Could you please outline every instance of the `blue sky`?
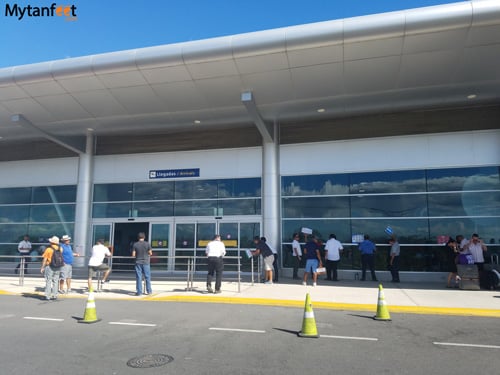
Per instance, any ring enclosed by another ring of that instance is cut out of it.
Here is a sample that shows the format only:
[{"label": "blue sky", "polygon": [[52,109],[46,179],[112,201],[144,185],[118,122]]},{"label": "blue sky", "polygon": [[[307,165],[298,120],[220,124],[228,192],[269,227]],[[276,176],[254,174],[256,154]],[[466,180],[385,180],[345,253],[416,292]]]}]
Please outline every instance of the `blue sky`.
[{"label": "blue sky", "polygon": [[[56,0],[7,1],[1,0],[0,27],[0,67],[5,67],[80,56],[223,36],[275,28],[411,8],[456,2],[453,0],[254,0],[250,1],[228,0],[67,0],[60,2]],[[16,3],[19,8],[30,6],[35,7],[49,7],[54,2],[58,5],[75,5],[77,19],[69,21],[62,17],[30,17],[26,15],[20,20],[13,16],[6,15],[6,4],[12,9]]]}]

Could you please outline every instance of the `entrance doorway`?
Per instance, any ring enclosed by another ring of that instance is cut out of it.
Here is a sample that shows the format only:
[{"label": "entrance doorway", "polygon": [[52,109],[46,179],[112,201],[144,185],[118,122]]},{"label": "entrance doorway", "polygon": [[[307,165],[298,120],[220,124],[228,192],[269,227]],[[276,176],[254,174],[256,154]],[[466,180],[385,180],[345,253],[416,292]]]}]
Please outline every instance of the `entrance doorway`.
[{"label": "entrance doorway", "polygon": [[146,238],[149,238],[149,222],[141,222],[137,223],[133,223],[114,223],[114,229],[113,244],[114,248],[113,257],[113,268],[117,269],[128,270],[134,269],[134,262],[132,259],[123,257],[130,257],[133,245],[138,239],[137,234],[143,231],[146,235]]}]

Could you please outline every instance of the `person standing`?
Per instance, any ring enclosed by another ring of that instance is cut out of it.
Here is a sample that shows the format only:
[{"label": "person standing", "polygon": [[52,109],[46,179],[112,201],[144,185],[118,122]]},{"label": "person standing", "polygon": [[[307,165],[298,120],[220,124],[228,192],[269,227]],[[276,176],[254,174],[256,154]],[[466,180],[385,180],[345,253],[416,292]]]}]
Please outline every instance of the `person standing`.
[{"label": "person standing", "polygon": [[267,244],[271,250],[272,252],[274,257],[273,266],[274,273],[273,274],[273,282],[278,282],[279,272],[278,257],[278,253],[276,249],[267,243],[267,241],[266,237],[261,237],[261,240]]},{"label": "person standing", "polygon": [[337,270],[340,259],[340,254],[343,250],[342,244],[337,240],[335,234],[330,234],[329,239],[325,245],[325,254],[326,268],[327,276],[325,280],[338,281],[338,272]]},{"label": "person standing", "polygon": [[144,294],[152,294],[151,279],[150,259],[152,255],[152,248],[148,241],[145,241],[145,233],[141,231],[138,235],[138,241],[133,244],[132,251],[132,257],[135,257],[136,288],[136,295],[141,296],[143,291],[142,290],[142,282],[143,276],[146,283],[146,289]]},{"label": "person standing", "polygon": [[400,249],[400,245],[397,240],[398,239],[394,236],[389,240],[389,244],[391,245],[389,256],[389,267],[392,277],[392,278],[391,282],[395,283],[399,283],[400,282],[399,273],[399,267]]},{"label": "person standing", "polygon": [[91,257],[88,264],[88,285],[89,291],[93,290],[92,285],[92,279],[96,272],[100,271],[104,272],[102,283],[106,283],[108,281],[108,277],[111,271],[111,269],[108,265],[103,263],[105,257],[111,257],[112,255],[110,251],[104,244],[104,239],[98,239],[92,249]]},{"label": "person standing", "polygon": [[64,265],[61,269],[60,275],[59,288],[59,293],[64,294],[64,285],[66,282],[66,293],[70,293],[71,291],[72,267],[75,256],[79,256],[79,253],[74,252],[70,244],[71,237],[68,235],[63,235],[61,239],[62,243],[62,250]]},{"label": "person standing", "polygon": [[457,285],[452,285],[452,282],[455,283],[457,282],[457,277],[458,273],[457,266],[457,259],[459,252],[457,241],[451,237],[450,237],[446,244],[445,250],[446,254],[445,253],[447,266],[449,273],[447,279],[447,288],[459,287]]},{"label": "person standing", "polygon": [[368,267],[371,272],[372,281],[378,281],[376,277],[374,264],[375,262],[375,257],[376,247],[374,243],[370,239],[369,235],[364,235],[364,241],[359,244],[359,249],[361,252],[362,274],[361,281],[366,281],[366,271]]},{"label": "person standing", "polygon": [[21,264],[24,260],[24,274],[28,274],[28,264],[32,248],[32,244],[31,244],[29,235],[25,234],[27,235],[24,235],[23,239],[18,245],[18,252],[21,258],[21,259],[20,263],[16,266],[14,273],[18,274],[20,270]]},{"label": "person standing", "polygon": [[306,257],[306,263],[305,270],[303,278],[303,285],[307,285],[307,281],[309,273],[311,273],[313,281],[313,286],[317,286],[317,268],[322,266],[321,256],[319,243],[318,239],[314,236],[312,236],[311,240],[307,242],[304,249],[304,253]]},{"label": "person standing", "polygon": [[[207,260],[208,264],[207,281],[206,283],[207,287],[207,291],[210,293],[221,293],[221,287],[223,267],[223,258],[226,253],[225,244],[221,241],[221,237],[219,234],[215,234],[212,240],[207,244],[206,251]],[[216,277],[215,286],[215,291],[213,291],[212,286],[212,280],[215,272]]]},{"label": "person standing", "polygon": [[256,250],[252,251],[252,255],[262,255],[264,263],[265,276],[264,283],[267,284],[273,284],[273,268],[274,256],[272,251],[268,245],[265,242],[261,240],[259,236],[254,236],[254,242],[256,245]]},{"label": "person standing", "polygon": [[464,245],[464,250],[472,255],[474,262],[477,266],[479,272],[481,273],[484,268],[484,254],[487,250],[487,247],[481,239],[480,239],[478,234],[474,233],[471,237],[470,241]]},{"label": "person standing", "polygon": [[[41,273],[44,274],[46,283],[45,290],[45,295],[46,300],[56,300],[58,296],[58,291],[60,272],[62,265],[58,266],[52,262],[53,258],[56,257],[55,252],[63,252],[59,244],[59,238],[56,236],[54,236],[49,239],[49,246],[45,250],[43,254],[42,259]],[[62,264],[62,253],[60,258]]]},{"label": "person standing", "polygon": [[299,241],[299,237],[300,239],[299,233],[294,233],[293,235],[292,248],[292,257],[293,275],[293,279],[297,280],[299,279],[298,274],[298,269],[301,261],[302,255],[301,247]]}]

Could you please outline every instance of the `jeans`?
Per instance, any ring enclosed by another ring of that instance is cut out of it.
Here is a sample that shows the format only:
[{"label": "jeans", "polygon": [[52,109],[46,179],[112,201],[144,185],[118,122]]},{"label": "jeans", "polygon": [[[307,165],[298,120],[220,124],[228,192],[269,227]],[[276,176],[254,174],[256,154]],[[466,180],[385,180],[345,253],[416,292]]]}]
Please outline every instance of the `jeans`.
[{"label": "jeans", "polygon": [[53,268],[49,266],[46,266],[44,271],[45,281],[46,281],[45,294],[47,299],[53,298],[53,299],[57,298],[58,294],[59,284],[60,272],[60,268]]},{"label": "jeans", "polygon": [[292,256],[293,275],[293,278],[298,278],[298,271],[300,263],[299,258],[298,256]]},{"label": "jeans", "polygon": [[152,293],[151,282],[151,271],[150,264],[135,264],[136,280],[136,291],[137,295],[142,295],[143,292],[142,287],[142,283],[143,275],[146,282],[146,291],[149,295],[150,294]]},{"label": "jeans", "polygon": [[393,260],[393,263],[391,267],[390,265],[390,270],[392,278],[392,281],[400,281],[399,278],[399,256],[395,256]]},{"label": "jeans", "polygon": [[278,255],[276,252],[274,255],[273,267],[274,269],[273,280],[274,282],[278,282],[279,271],[278,260]]},{"label": "jeans", "polygon": [[363,254],[361,255],[362,267],[362,276],[361,280],[365,280],[367,267],[368,268],[369,268],[371,272],[372,279],[373,281],[377,281],[377,280],[374,267],[374,254]]},{"label": "jeans", "polygon": [[208,264],[207,283],[207,287],[211,287],[212,279],[215,273],[216,278],[215,287],[215,291],[219,291],[221,287],[222,274],[223,268],[223,258],[221,257],[208,257]]}]

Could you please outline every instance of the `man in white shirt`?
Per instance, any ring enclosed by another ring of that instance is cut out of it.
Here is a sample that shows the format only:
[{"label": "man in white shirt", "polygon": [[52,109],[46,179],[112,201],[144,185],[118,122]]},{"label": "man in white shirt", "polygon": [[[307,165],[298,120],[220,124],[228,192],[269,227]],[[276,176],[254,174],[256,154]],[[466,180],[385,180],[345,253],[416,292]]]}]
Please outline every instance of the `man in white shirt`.
[{"label": "man in white shirt", "polygon": [[473,256],[474,262],[477,266],[479,272],[482,272],[484,268],[484,254],[487,250],[487,247],[481,239],[480,239],[478,234],[474,233],[471,237],[470,241],[464,246],[464,250],[468,252]]},{"label": "man in white shirt", "polygon": [[[32,248],[32,244],[31,244],[29,235],[24,235],[24,237],[22,241],[18,244],[18,251],[20,256],[24,261],[24,274],[28,274],[28,262],[29,258]],[[15,269],[15,274],[19,273],[21,264],[20,262]]]},{"label": "man in white shirt", "polygon": [[337,270],[340,259],[340,253],[343,249],[342,245],[336,238],[336,234],[330,234],[329,239],[325,245],[325,255],[327,276],[326,280],[338,281],[338,274]]},{"label": "man in white shirt", "polygon": [[[226,253],[225,245],[221,240],[221,236],[217,234],[213,236],[213,240],[208,243],[206,249],[206,255],[208,258],[207,288],[208,293],[221,293],[221,284],[223,268],[223,257]],[[211,288],[212,279],[215,273],[216,278],[215,285],[215,291]]]},{"label": "man in white shirt", "polygon": [[298,270],[301,260],[302,254],[301,247],[299,241],[299,237],[300,239],[299,233],[294,233],[293,235],[292,248],[292,257],[293,275],[293,279],[297,279],[296,280],[300,279],[298,276]]},{"label": "man in white shirt", "polygon": [[104,241],[103,239],[98,239],[92,249],[92,253],[88,265],[88,283],[89,291],[92,290],[92,279],[97,271],[104,271],[102,282],[105,283],[108,281],[108,277],[111,271],[111,269],[108,265],[103,263],[105,257],[111,257],[112,255],[110,251],[107,247],[103,245]]}]

